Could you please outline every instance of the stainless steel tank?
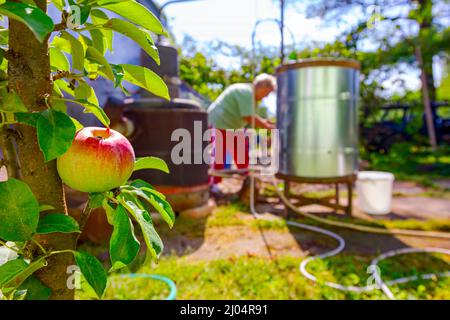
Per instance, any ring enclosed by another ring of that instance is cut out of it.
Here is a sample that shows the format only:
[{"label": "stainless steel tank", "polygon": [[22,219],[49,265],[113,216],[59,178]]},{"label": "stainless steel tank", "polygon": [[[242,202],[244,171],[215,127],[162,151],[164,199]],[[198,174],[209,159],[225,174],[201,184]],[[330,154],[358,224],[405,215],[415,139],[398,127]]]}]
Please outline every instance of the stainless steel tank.
[{"label": "stainless steel tank", "polygon": [[278,91],[277,106],[277,125],[280,132],[279,175],[313,178],[326,178],[341,177],[353,174],[357,170],[358,156],[358,121],[359,77],[360,63],[352,60],[342,60],[323,59],[319,60],[305,60],[280,66],[277,70]]}]

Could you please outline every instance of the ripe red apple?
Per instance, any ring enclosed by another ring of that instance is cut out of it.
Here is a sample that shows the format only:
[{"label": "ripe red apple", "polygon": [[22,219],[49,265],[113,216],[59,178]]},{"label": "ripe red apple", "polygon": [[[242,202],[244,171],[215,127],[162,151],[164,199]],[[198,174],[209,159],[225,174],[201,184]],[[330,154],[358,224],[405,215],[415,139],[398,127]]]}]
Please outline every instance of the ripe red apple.
[{"label": "ripe red apple", "polygon": [[96,127],[85,127],[77,132],[71,146],[67,152],[57,159],[57,166],[58,172],[63,182],[73,189],[84,192],[100,192],[107,191],[125,184],[130,177],[133,171],[135,159],[134,151],[130,143],[123,135],[116,131],[111,129]]}]

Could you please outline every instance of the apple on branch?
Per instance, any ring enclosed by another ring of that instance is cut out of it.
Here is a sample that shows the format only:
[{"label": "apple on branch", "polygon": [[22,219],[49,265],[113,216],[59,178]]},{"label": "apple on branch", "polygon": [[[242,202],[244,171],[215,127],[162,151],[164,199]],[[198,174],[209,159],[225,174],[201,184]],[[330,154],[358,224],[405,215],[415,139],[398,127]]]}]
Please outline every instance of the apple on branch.
[{"label": "apple on branch", "polygon": [[57,160],[57,166],[58,172],[63,182],[73,189],[84,192],[104,192],[118,187],[126,183],[130,177],[134,169],[135,157],[134,151],[129,141],[120,133],[114,130],[108,128],[92,127],[85,127],[77,132],[73,142],[68,151]]}]

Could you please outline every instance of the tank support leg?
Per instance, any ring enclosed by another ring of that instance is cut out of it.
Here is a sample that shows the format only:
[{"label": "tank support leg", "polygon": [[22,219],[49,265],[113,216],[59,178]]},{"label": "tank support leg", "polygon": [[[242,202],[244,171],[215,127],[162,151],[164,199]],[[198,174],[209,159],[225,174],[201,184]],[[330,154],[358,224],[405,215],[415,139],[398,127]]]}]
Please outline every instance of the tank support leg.
[{"label": "tank support leg", "polygon": [[[288,199],[289,201],[290,197],[290,184],[288,180],[284,180],[284,194],[287,200]],[[291,217],[290,210],[286,205],[285,207],[285,217],[289,219]]]},{"label": "tank support leg", "polygon": [[348,189],[348,195],[347,212],[348,216],[352,216],[352,207],[353,189],[353,181],[351,180],[347,183]]},{"label": "tank support leg", "polygon": [[335,186],[335,206],[336,214],[339,209],[339,183],[336,183]]}]

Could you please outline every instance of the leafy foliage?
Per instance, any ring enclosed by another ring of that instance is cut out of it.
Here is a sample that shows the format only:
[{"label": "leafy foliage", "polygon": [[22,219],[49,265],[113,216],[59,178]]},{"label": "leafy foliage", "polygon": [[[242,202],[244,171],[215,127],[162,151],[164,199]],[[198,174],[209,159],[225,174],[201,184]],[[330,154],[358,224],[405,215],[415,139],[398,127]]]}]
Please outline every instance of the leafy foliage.
[{"label": "leafy foliage", "polygon": [[135,165],[134,167],[134,171],[136,171],[144,169],[155,169],[160,170],[166,173],[170,173],[166,163],[161,159],[156,157],[142,157],[144,158],[140,158],[136,159]]},{"label": "leafy foliage", "polygon": [[113,220],[114,231],[111,237],[110,244],[110,249],[111,261],[113,268],[120,268],[121,266],[125,266],[131,263],[137,255],[139,251],[140,245],[139,241],[136,238],[133,225],[127,214],[126,210],[122,205],[118,205],[114,213],[114,222]]},{"label": "leafy foliage", "polygon": [[[417,67],[416,49],[420,48],[424,63],[423,68],[426,74],[426,80],[429,87],[431,101],[436,100],[433,69],[433,58],[450,50],[448,39],[449,39],[450,29],[444,17],[449,8],[448,1],[436,1],[426,0],[417,2],[411,1],[400,2],[389,0],[385,0],[374,3],[367,1],[361,1],[354,3],[343,0],[335,0],[333,1],[317,1],[308,5],[307,10],[310,17],[321,17],[330,22],[335,22],[344,15],[358,12],[358,21],[351,29],[342,35],[340,41],[354,53],[363,52],[362,48],[366,45],[375,48],[369,52],[365,52],[363,63],[384,72],[391,70],[398,72],[394,67],[400,64],[406,64],[412,67]],[[444,14],[434,14],[438,10]]]},{"label": "leafy foliage", "polygon": [[8,181],[0,182],[0,218],[1,222],[0,227],[0,238],[7,241],[26,241],[35,233],[38,225],[39,215],[39,205],[32,192],[26,183],[16,179],[8,179]]},{"label": "leafy foliage", "polygon": [[81,272],[86,280],[96,293],[98,297],[101,297],[106,287],[107,278],[107,274],[102,265],[96,258],[89,254],[84,252],[74,252],[75,261],[80,268]]},{"label": "leafy foliage", "polygon": [[46,286],[36,277],[32,275],[26,279],[18,289],[18,291],[22,291],[23,290],[26,292],[24,300],[48,300],[51,294],[51,289]]},{"label": "leafy foliage", "polygon": [[67,215],[63,214],[48,214],[40,219],[37,229],[37,233],[43,234],[56,232],[67,233],[80,232],[78,223],[71,217]]},{"label": "leafy foliage", "polygon": [[0,14],[7,16],[11,19],[19,21],[26,24],[33,32],[39,41],[43,42],[49,33],[54,30],[54,25],[52,19],[48,16],[39,8],[34,5],[18,2],[7,1],[0,6]]},{"label": "leafy foliage", "polygon": [[[135,234],[132,219],[138,224],[144,237],[148,252],[152,258],[158,258],[163,249],[163,244],[153,224],[148,205],[153,206],[155,211],[159,213],[171,228],[175,219],[175,215],[170,205],[162,194],[157,191],[147,182],[140,180],[136,180],[127,185],[122,186],[117,190],[100,193],[90,193],[89,198],[89,207],[94,208],[101,206],[105,209],[109,222],[114,226],[114,231],[110,240],[110,251],[112,266],[112,271],[122,268],[132,263],[139,251],[141,245]],[[63,233],[76,233],[80,232],[78,223],[71,217],[64,214],[50,213],[39,217],[39,212],[55,209],[45,205],[40,206],[26,183],[12,178],[7,181],[0,183],[0,217],[2,221],[0,228],[0,240],[25,242],[31,240],[34,234]],[[24,262],[22,255],[0,267],[0,288],[4,293],[8,292],[12,298],[15,292],[20,290],[21,285],[38,269],[45,267],[47,257],[60,252],[46,252],[29,264]],[[73,251],[76,262],[86,280],[100,299],[106,287],[107,275],[100,262],[94,257],[86,253]],[[134,170],[155,169],[168,172],[167,166],[162,159],[152,157],[138,159]],[[48,293],[46,287],[33,280],[29,280],[30,288],[29,294],[44,298]]]},{"label": "leafy foliage", "polygon": [[[53,86],[52,94],[36,98],[41,108],[37,109],[23,102],[19,93],[8,87],[7,76],[8,61],[5,48],[0,51],[0,126],[20,124],[35,127],[37,141],[47,163],[64,154],[70,147],[76,132],[83,126],[75,119],[68,115],[65,104],[69,102],[77,104],[84,108],[84,112],[92,113],[106,128],[111,122],[100,106],[95,92],[88,81],[103,77],[124,90],[121,81],[127,81],[166,99],[170,98],[164,81],[154,72],[144,67],[126,64],[112,65],[105,59],[105,52],[113,50],[113,33],[118,32],[135,41],[159,65],[159,55],[152,38],[152,34],[166,34],[162,24],[146,7],[134,0],[96,0],[87,2],[82,0],[52,0],[53,5],[61,12],[61,20],[54,21],[32,1],[17,2],[11,1],[0,1],[0,14],[27,26],[41,43],[48,42],[50,70],[49,83],[41,83],[41,87]],[[100,262],[90,254],[70,249],[54,251],[43,246],[34,235],[57,233],[79,233],[83,225],[68,215],[56,211],[52,206],[40,205],[29,186],[25,182],[12,178],[0,183],[0,244],[13,251],[17,257],[0,266],[0,289],[4,299],[48,299],[53,292],[32,274],[52,262],[51,256],[70,253],[74,255],[75,260],[83,276],[99,298],[103,295],[107,282],[107,273]],[[166,198],[147,183],[136,182],[107,192],[89,194],[89,202],[84,214],[88,214],[90,209],[104,206],[108,220],[114,227],[110,248],[113,267],[112,271],[126,266],[132,262],[141,246],[135,235],[133,220],[141,227],[151,257],[157,258],[163,250],[163,244],[153,225],[150,213],[152,205],[172,227],[175,216]],[[150,157],[138,159],[134,170],[155,169],[168,172],[167,166],[161,159]],[[8,30],[1,30],[0,39],[1,47],[6,48],[8,44]],[[109,18],[110,12],[123,18]],[[7,241],[15,241],[14,247]],[[34,57],[22,57],[29,60]]]},{"label": "leafy foliage", "polygon": [[41,113],[37,121],[37,132],[39,145],[44,155],[46,162],[55,159],[65,153],[71,145],[76,132],[75,125],[68,115],[62,112],[52,109],[48,109]]}]

